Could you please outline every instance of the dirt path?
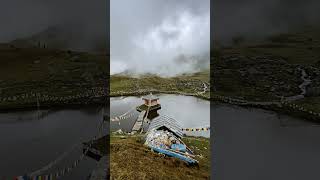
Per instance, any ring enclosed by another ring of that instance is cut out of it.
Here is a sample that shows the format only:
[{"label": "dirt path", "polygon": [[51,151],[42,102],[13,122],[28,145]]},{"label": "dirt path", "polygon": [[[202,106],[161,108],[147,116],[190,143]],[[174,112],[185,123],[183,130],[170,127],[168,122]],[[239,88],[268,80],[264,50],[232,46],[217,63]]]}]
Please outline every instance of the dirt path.
[{"label": "dirt path", "polygon": [[308,78],[308,75],[305,70],[299,67],[298,69],[301,71],[301,79],[304,81],[298,86],[301,91],[301,93],[300,94],[284,98],[286,99],[284,100],[291,102],[289,101],[293,101],[301,99],[305,97],[306,91],[306,87],[311,84],[312,81]]},{"label": "dirt path", "polygon": [[203,94],[207,92],[208,91],[208,87],[206,83],[203,82],[202,85],[203,83],[203,91],[201,92],[199,92],[199,94]]}]

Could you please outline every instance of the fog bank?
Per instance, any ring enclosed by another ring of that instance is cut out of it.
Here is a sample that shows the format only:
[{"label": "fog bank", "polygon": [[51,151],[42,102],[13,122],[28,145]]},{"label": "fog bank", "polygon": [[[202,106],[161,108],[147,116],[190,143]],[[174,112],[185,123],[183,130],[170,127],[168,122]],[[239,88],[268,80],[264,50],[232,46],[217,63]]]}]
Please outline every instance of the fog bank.
[{"label": "fog bank", "polygon": [[138,0],[133,2],[128,0],[111,0],[111,33],[110,51],[111,53],[111,74],[114,74],[123,72],[135,74],[139,74],[150,73],[162,76],[174,76],[179,74],[196,72],[209,67],[210,33],[210,13],[209,0],[195,1],[181,1],[177,0],[169,1],[160,1]]}]

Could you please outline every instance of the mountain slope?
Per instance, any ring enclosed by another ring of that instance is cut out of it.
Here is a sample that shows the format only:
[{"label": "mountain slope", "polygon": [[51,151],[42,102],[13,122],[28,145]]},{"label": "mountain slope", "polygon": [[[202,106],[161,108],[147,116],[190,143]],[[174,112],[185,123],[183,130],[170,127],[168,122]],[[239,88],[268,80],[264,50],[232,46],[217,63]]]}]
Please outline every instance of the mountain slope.
[{"label": "mountain slope", "polygon": [[87,34],[89,33],[83,26],[75,24],[76,25],[70,24],[66,25],[60,25],[52,26],[40,32],[36,33],[29,37],[17,39],[9,43],[17,47],[24,48],[29,47],[48,48],[52,49],[69,50],[89,52],[107,52],[107,41],[106,34],[102,35],[92,34]]}]

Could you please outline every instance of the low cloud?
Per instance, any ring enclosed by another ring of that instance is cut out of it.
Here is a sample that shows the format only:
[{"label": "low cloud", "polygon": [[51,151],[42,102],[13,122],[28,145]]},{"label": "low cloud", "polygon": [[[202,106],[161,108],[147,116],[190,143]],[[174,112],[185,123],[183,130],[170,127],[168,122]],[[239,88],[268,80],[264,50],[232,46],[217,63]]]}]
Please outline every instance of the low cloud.
[{"label": "low cloud", "polygon": [[[125,46],[128,48],[121,52],[126,55],[120,55],[118,51],[113,49],[113,42],[111,39],[111,75],[112,74],[123,72],[129,72],[133,74],[141,74],[150,73],[162,76],[173,76],[184,73],[191,73],[199,71],[204,68],[209,66],[210,34],[210,15],[209,10],[198,12],[190,10],[190,8],[183,8],[173,11],[164,17],[158,17],[159,21],[155,23],[156,22],[145,23],[148,25],[144,28],[139,28],[139,31],[129,32],[130,35]],[[112,29],[111,31],[111,38],[113,38]],[[113,54],[114,51],[116,55]]]},{"label": "low cloud", "polygon": [[213,41],[225,44],[229,44],[234,37],[241,36],[248,40],[261,40],[271,35],[281,33],[292,32],[296,31],[305,26],[319,26],[320,20],[320,15],[319,10],[320,4],[320,0],[310,0],[306,1],[296,0],[267,0],[269,1],[261,0],[245,0],[241,1],[237,0],[214,0],[212,8],[214,27],[213,31],[214,35]]}]

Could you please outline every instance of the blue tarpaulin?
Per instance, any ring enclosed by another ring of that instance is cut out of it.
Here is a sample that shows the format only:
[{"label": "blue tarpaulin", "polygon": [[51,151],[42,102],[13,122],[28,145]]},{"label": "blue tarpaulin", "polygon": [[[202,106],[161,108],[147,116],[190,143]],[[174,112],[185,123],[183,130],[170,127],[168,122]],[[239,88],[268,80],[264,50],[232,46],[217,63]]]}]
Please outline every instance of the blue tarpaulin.
[{"label": "blue tarpaulin", "polygon": [[171,149],[180,151],[185,152],[186,152],[186,146],[183,144],[172,144],[171,147]]}]

